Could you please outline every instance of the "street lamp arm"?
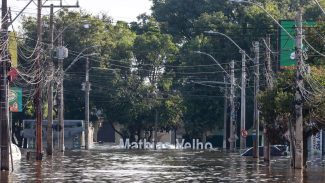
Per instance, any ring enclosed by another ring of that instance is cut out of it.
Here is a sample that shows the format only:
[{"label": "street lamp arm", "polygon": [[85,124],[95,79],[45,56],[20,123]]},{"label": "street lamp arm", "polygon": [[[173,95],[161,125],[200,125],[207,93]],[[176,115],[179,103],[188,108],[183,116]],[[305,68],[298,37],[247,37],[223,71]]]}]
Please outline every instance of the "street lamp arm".
[{"label": "street lamp arm", "polygon": [[64,32],[64,31],[72,26],[73,26],[77,25],[75,23],[71,23],[69,24],[62,29],[61,29],[57,35],[53,40],[54,40],[54,43]]},{"label": "street lamp arm", "polygon": [[325,15],[325,11],[324,10],[318,1],[319,0],[314,0],[317,5],[321,10],[324,15]]},{"label": "street lamp arm", "polygon": [[93,69],[98,70],[111,71],[120,71],[120,69],[113,69],[107,68],[95,67],[91,67],[89,70]]},{"label": "street lamp arm", "polygon": [[229,73],[225,70],[217,60],[211,55],[205,52],[197,51],[192,51],[195,53],[201,54],[205,55],[209,57],[222,69],[224,73],[226,73],[228,77],[230,77]]},{"label": "street lamp arm", "polygon": [[89,56],[98,55],[98,53],[94,53],[83,55],[82,56],[83,52],[84,52],[89,49],[94,47],[98,47],[98,45],[93,46],[89,47],[88,47],[82,50],[77,56],[71,63],[64,71],[65,72],[70,69],[72,65],[76,63],[80,58],[83,58]]},{"label": "street lamp arm", "polygon": [[[295,39],[294,38],[279,22],[262,6],[260,4],[245,0],[229,0],[230,2],[241,3],[246,3],[255,5],[260,8],[266,13],[267,13],[268,16],[273,19],[273,21],[291,38],[291,39]],[[306,42],[307,45],[314,51],[320,55],[324,57],[325,57],[325,54],[320,53],[320,52],[313,47],[305,38],[303,38],[304,42]],[[319,4],[317,0],[314,1],[318,4],[324,14],[324,11]]]},{"label": "street lamp arm", "polygon": [[221,84],[230,85],[231,83],[219,81],[190,81],[194,83],[201,84],[202,83],[203,84],[207,83],[214,84]]},{"label": "street lamp arm", "polygon": [[225,37],[233,43],[240,51],[245,51],[234,41],[232,40],[234,39],[232,39],[228,36],[227,35],[220,32],[210,30],[208,31],[204,31],[204,33],[209,34],[217,34],[221,35]]},{"label": "street lamp arm", "polygon": [[273,19],[273,21],[291,38],[292,39],[294,39],[294,37],[279,23],[265,8],[261,5],[260,4],[249,1],[243,0],[229,0],[230,2],[241,3],[245,3],[252,4],[260,8],[266,13],[267,13],[268,16]]},{"label": "street lamp arm", "polygon": [[210,87],[214,87],[215,88],[218,86],[207,84],[203,84],[205,83],[191,81],[191,82],[188,83],[192,83],[200,85]]},{"label": "street lamp arm", "polygon": [[208,31],[204,31],[204,33],[209,34],[217,34],[225,37],[230,41],[239,49],[240,53],[244,53],[248,59],[249,58],[250,60],[254,60],[248,55],[247,55],[245,51],[231,38],[225,34],[224,34],[220,32],[210,30]]}]

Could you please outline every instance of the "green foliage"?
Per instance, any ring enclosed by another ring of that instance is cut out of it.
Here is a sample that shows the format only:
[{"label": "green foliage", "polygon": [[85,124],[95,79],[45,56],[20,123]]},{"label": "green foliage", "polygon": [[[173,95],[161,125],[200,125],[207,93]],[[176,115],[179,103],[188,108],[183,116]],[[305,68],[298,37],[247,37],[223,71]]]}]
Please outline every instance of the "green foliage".
[{"label": "green foliage", "polygon": [[[260,104],[261,117],[262,116],[264,120],[263,121],[267,124],[272,124],[276,122],[286,124],[288,121],[291,114],[291,112],[294,108],[293,105],[294,103],[293,90],[292,82],[293,84],[293,79],[285,79],[288,78],[293,78],[293,73],[287,72],[282,72],[284,73],[279,73],[279,78],[276,82],[276,84],[273,89],[269,89],[264,91],[260,91],[258,99]],[[279,121],[277,120],[282,119]]]},{"label": "green foliage", "polygon": [[[277,78],[275,87],[271,89],[260,92],[258,100],[259,100],[261,115],[263,121],[267,126],[270,131],[274,131],[279,133],[276,135],[270,134],[275,144],[280,134],[287,131],[289,121],[295,119],[295,114],[293,111],[295,110],[295,106],[294,96],[295,92],[294,81],[294,72],[289,71],[279,73]],[[304,101],[303,107],[304,125],[304,130],[307,134],[310,130],[314,130],[318,128],[322,128],[323,126],[325,106],[324,94],[320,93],[318,94],[316,93],[308,96],[304,93],[304,97],[309,99]],[[313,83],[314,82],[318,83],[324,90],[325,82],[324,71],[324,67],[312,67],[312,73],[310,76],[306,75],[305,78],[310,77],[314,79]],[[305,82],[305,87],[310,90],[313,91],[309,83],[307,78]]]},{"label": "green foliage", "polygon": [[150,26],[156,27],[153,19],[150,19],[146,24],[141,26],[145,28],[143,34],[137,35],[133,47],[133,52],[135,57],[138,70],[140,78],[144,79],[148,79],[151,85],[155,85],[158,81],[164,65],[174,61],[172,55],[176,54],[178,50],[177,46],[173,43],[172,38],[170,35],[160,33],[156,28],[147,28]]}]

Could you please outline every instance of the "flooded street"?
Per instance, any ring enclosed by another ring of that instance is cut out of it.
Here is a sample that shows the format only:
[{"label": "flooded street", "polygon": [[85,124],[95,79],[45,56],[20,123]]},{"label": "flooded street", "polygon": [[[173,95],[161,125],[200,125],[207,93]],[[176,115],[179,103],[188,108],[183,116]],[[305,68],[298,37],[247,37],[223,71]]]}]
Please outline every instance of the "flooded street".
[{"label": "flooded street", "polygon": [[55,183],[60,182],[310,182],[308,183],[323,182],[325,179],[324,160],[316,160],[307,164],[311,165],[304,172],[291,170],[288,157],[282,157],[272,158],[271,166],[265,166],[262,159],[257,163],[252,157],[241,157],[236,153],[229,154],[218,151],[196,151],[162,150],[158,151],[150,150],[114,150],[105,145],[99,145],[89,151],[81,150],[71,151],[67,152],[62,156],[55,155],[53,158],[45,157],[41,163],[35,163],[34,160],[27,160],[24,156],[21,161],[15,163],[15,169],[13,173],[9,175],[1,172],[1,182],[51,182]]}]

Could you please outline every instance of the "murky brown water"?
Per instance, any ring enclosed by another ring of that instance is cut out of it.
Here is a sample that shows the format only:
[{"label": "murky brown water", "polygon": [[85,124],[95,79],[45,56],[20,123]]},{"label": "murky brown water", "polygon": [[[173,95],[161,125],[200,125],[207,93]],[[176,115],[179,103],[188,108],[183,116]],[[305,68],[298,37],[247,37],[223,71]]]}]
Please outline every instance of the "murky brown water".
[{"label": "murky brown water", "polygon": [[289,165],[289,159],[286,157],[273,158],[271,166],[264,165],[261,159],[258,163],[255,159],[248,157],[241,157],[236,153],[231,154],[215,151],[211,152],[197,151],[163,150],[159,151],[139,150],[113,150],[104,145],[100,145],[89,151],[75,151],[65,152],[63,156],[55,155],[53,158],[45,157],[41,163],[37,163],[32,160],[28,160],[24,157],[20,162],[16,162],[14,172],[9,175],[2,172],[0,177],[1,183],[6,182],[28,182],[32,183],[37,182],[51,182],[55,183],[62,182],[278,182],[306,182],[310,183],[321,182],[325,182],[325,173],[324,160],[316,160],[309,163],[310,167],[303,171],[296,170],[292,170]]}]

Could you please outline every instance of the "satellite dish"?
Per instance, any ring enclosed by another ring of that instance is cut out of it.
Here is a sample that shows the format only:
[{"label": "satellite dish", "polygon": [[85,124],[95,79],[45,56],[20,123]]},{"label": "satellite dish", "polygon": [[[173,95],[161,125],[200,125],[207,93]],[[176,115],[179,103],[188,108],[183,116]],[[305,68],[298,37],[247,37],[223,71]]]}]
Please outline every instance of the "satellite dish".
[{"label": "satellite dish", "polygon": [[292,52],[290,55],[290,59],[294,60],[295,58],[295,52]]}]

